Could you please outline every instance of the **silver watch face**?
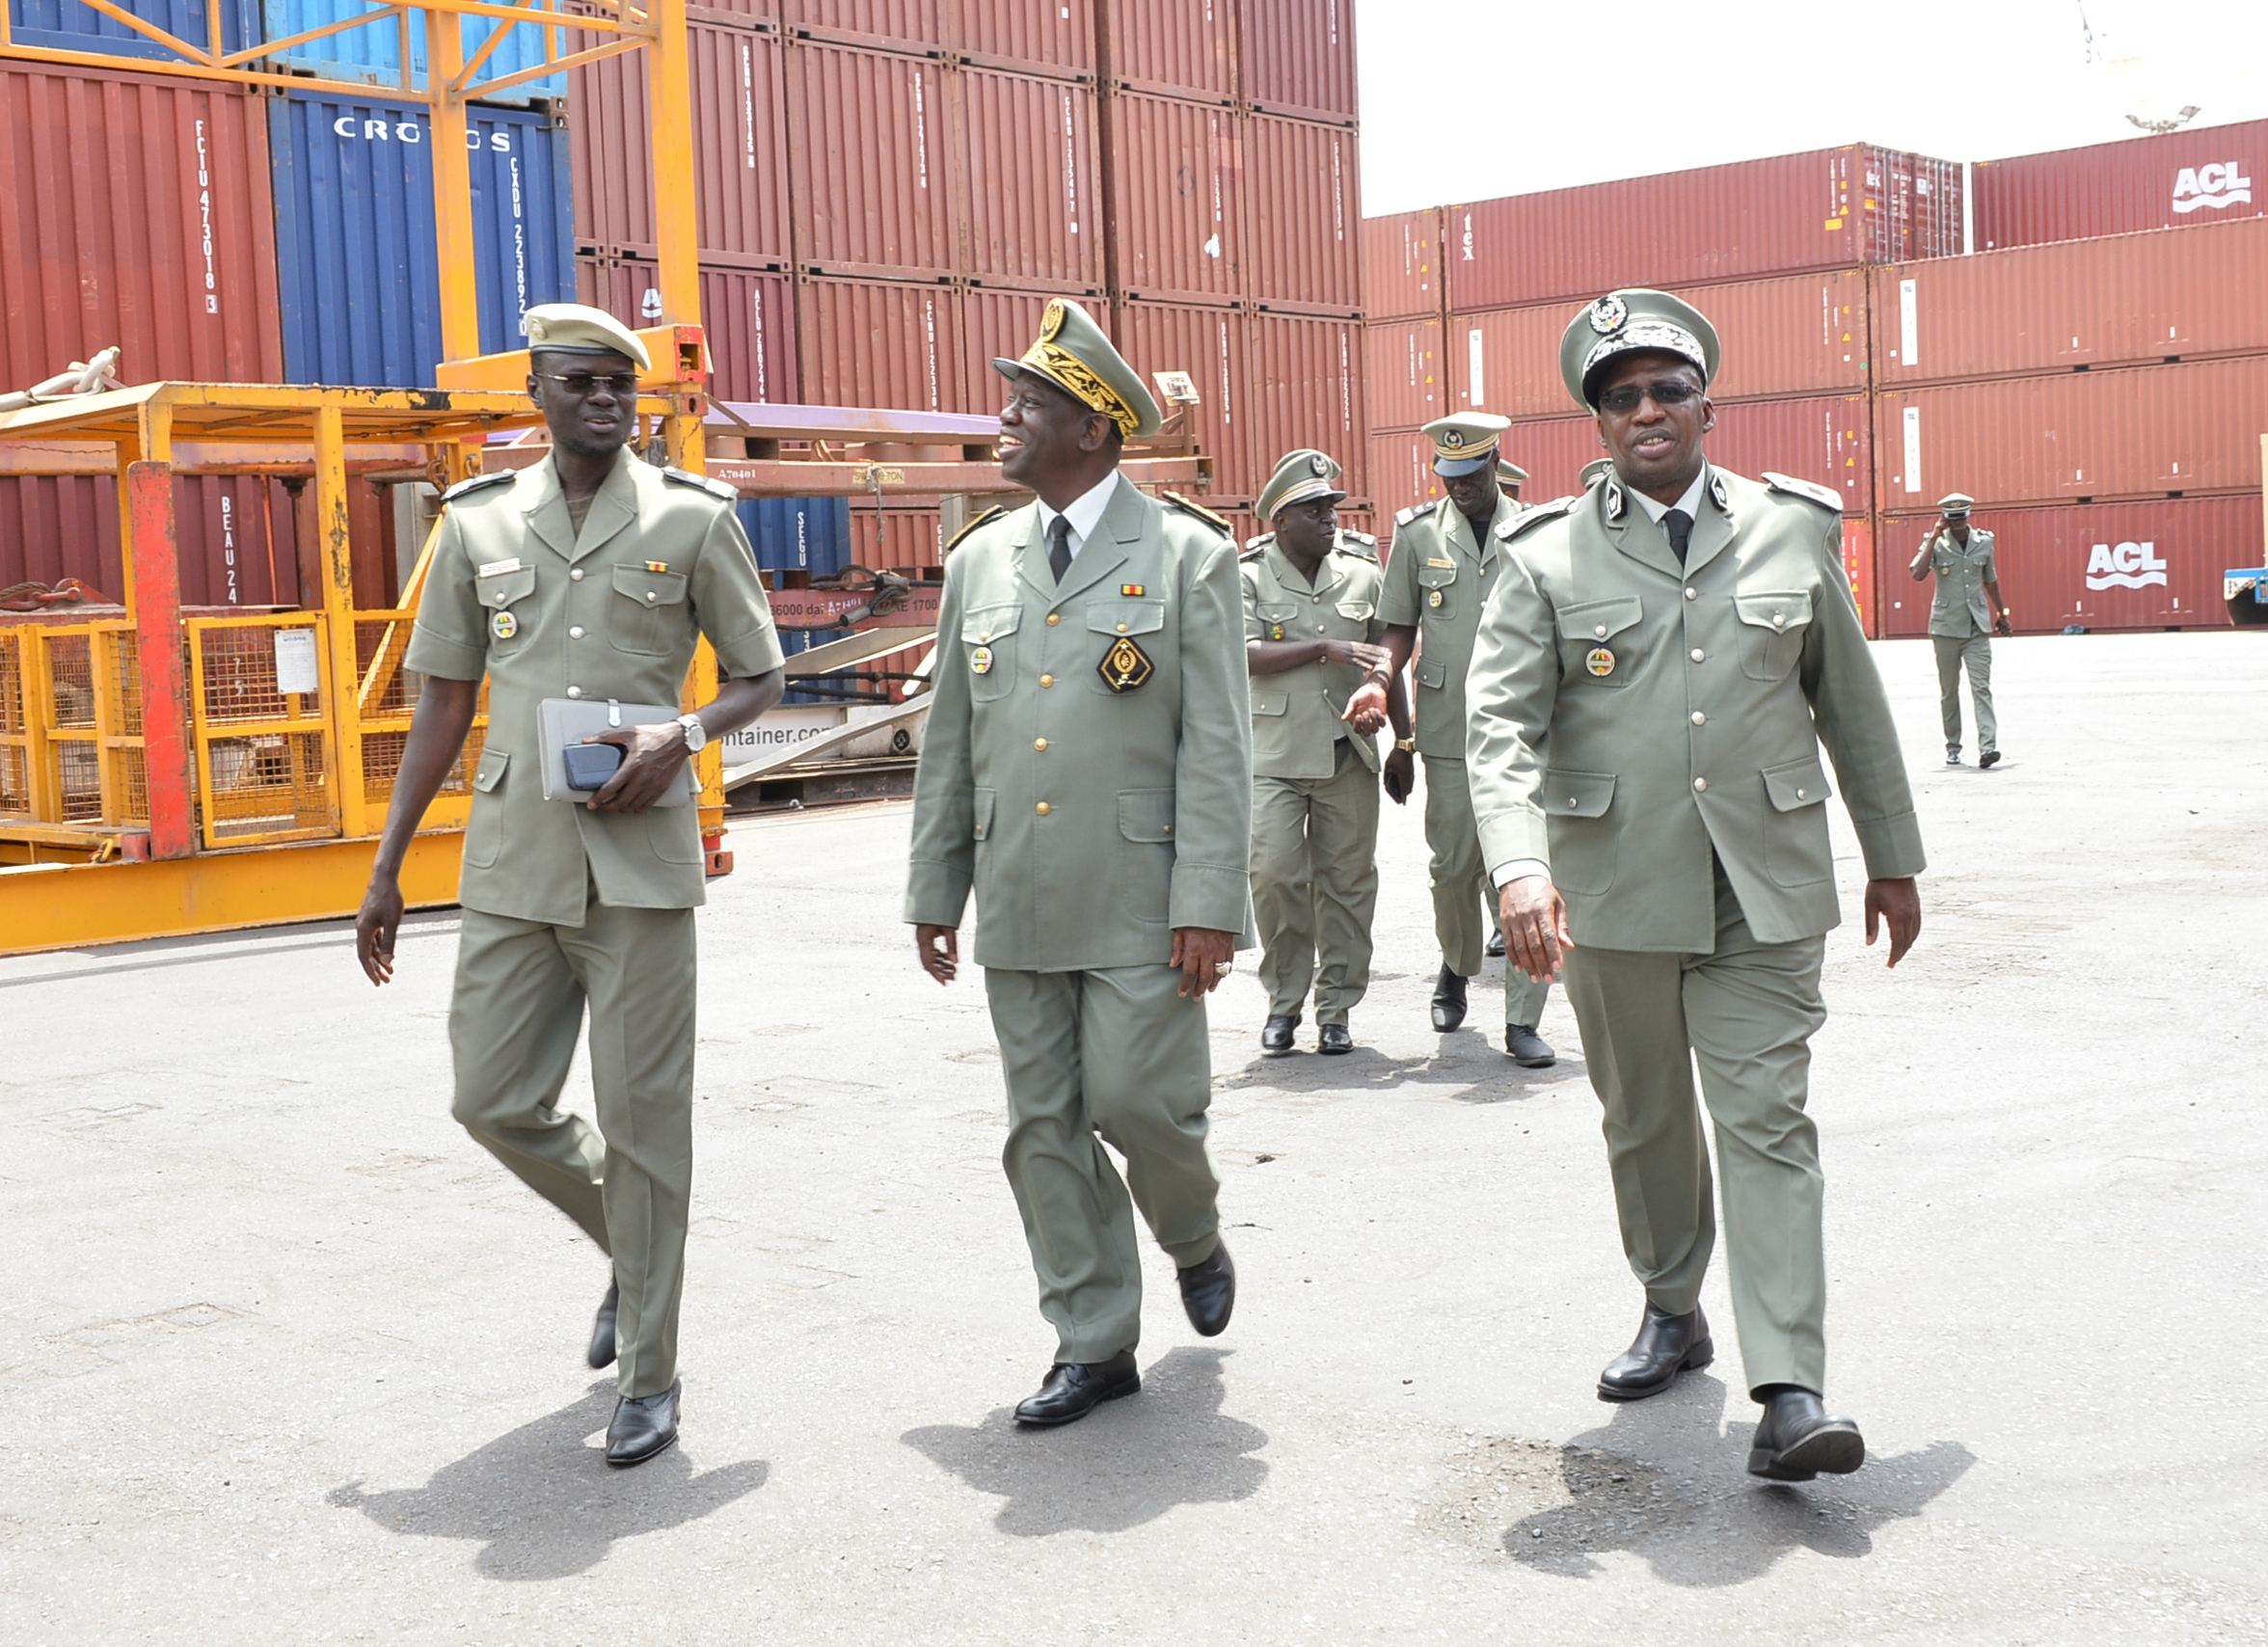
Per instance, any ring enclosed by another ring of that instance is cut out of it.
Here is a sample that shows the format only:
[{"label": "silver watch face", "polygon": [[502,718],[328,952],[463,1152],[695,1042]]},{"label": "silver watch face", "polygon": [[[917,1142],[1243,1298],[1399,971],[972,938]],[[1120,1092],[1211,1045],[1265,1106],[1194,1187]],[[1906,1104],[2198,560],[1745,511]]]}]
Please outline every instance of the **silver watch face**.
[{"label": "silver watch face", "polygon": [[688,752],[698,752],[704,747],[707,741],[705,728],[695,716],[680,716],[680,725],[684,729],[686,744]]}]

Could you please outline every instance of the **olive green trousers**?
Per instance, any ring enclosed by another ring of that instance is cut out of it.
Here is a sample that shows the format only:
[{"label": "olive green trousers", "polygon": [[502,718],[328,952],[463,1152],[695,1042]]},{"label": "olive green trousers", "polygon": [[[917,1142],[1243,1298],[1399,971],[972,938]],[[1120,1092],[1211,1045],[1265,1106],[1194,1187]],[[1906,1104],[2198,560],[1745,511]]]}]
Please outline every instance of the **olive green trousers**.
[{"label": "olive green trousers", "polygon": [[1965,666],[1973,704],[1980,755],[1997,750],[1997,723],[1991,686],[1991,643],[1989,634],[1978,632],[1964,639],[1939,635],[1932,635],[1940,688],[1942,727],[1949,753],[1958,752],[1962,741],[1962,719],[1958,683]]},{"label": "olive green trousers", "polygon": [[1255,914],[1262,949],[1258,976],[1269,996],[1269,1015],[1296,1016],[1312,986],[1318,1024],[1343,1024],[1366,992],[1372,956],[1372,928],[1379,887],[1376,854],[1381,782],[1353,747],[1351,740],[1339,740],[1334,775],[1325,779],[1255,778],[1251,870]]},{"label": "olive green trousers", "polygon": [[[1497,895],[1482,855],[1465,762],[1425,755],[1424,759],[1425,810],[1424,821],[1437,935],[1443,965],[1469,979],[1481,970],[1486,938],[1494,927]],[[1536,1028],[1549,996],[1550,983],[1531,980],[1507,960],[1505,970],[1505,1023]]]}]

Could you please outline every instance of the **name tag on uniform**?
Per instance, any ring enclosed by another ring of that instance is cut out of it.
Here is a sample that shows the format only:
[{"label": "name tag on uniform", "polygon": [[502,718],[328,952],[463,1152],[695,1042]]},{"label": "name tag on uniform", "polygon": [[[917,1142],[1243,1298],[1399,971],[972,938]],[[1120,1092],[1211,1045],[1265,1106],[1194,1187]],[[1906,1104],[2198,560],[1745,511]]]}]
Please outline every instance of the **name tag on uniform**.
[{"label": "name tag on uniform", "polygon": [[1453,569],[1456,563],[1453,559],[1428,556],[1427,565],[1435,568]]},{"label": "name tag on uniform", "polygon": [[524,562],[519,556],[507,559],[481,564],[477,569],[477,577],[484,578],[518,571],[524,569]]}]

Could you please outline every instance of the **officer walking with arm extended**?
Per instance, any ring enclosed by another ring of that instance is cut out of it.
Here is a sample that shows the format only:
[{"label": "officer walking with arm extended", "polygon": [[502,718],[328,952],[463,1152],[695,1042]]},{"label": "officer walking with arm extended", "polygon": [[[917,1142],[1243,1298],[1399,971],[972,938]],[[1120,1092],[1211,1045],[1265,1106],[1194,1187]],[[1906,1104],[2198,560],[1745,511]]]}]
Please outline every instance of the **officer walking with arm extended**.
[{"label": "officer walking with arm extended", "polygon": [[1696,1058],[1723,1174],[1730,1279],[1746,1383],[1765,1409],[1747,1458],[1750,1472],[1784,1481],[1858,1469],[1865,1448],[1855,1424],[1824,1414],[1822,1179],[1807,1099],[1810,1038],[1825,1019],[1819,985],[1826,932],[1839,919],[1819,745],[1826,745],[1867,864],[1867,941],[1887,918],[1894,965],[1919,933],[1921,844],[1895,728],[1842,565],[1840,497],[1827,488],[1768,474],[1762,484],[1710,466],[1703,451],[1719,344],[1707,319],[1669,293],[1626,289],[1579,310],[1562,340],[1561,370],[1572,394],[1594,410],[1616,472],[1580,497],[1538,508],[1502,530],[1506,559],[1473,660],[1471,756],[1479,826],[1513,960],[1538,979],[1561,967],[1599,1097],[1626,1254],[1647,1295],[1636,1341],[1601,1375],[1600,1396],[1619,1401],[1656,1394],[1714,1355],[1698,1298],[1714,1238],[1711,1175],[1691,1082]]},{"label": "officer walking with arm extended", "polygon": [[[1487,931],[1483,903],[1490,897],[1466,767],[1468,661],[1500,566],[1496,529],[1522,516],[1522,505],[1500,492],[1498,444],[1508,418],[1470,412],[1438,419],[1423,428],[1436,446],[1435,468],[1448,495],[1435,504],[1412,506],[1397,515],[1381,605],[1393,678],[1400,678],[1422,633],[1423,646],[1416,669],[1415,740],[1399,739],[1386,768],[1387,792],[1398,798],[1412,788],[1412,748],[1425,755],[1425,823],[1437,936],[1443,958],[1431,1007],[1433,1028],[1444,1034],[1461,1026],[1467,1012],[1467,980],[1480,970]],[[1507,964],[1505,987],[1506,1047],[1517,1063],[1529,1067],[1550,1066],[1556,1055],[1536,1032],[1550,983],[1531,980]]]},{"label": "officer walking with arm extended", "polygon": [[1961,724],[1958,683],[1965,664],[1977,723],[1980,768],[1987,770],[2001,760],[1990,681],[1992,632],[2012,635],[2012,619],[1998,585],[1993,534],[1971,526],[1974,499],[1957,492],[1940,500],[1941,518],[1927,534],[1908,570],[1916,582],[1936,575],[1930,625],[1937,663],[1948,767],[1960,765]]},{"label": "officer walking with arm extended", "polygon": [[1270,997],[1261,1046],[1270,1054],[1289,1053],[1310,983],[1315,994],[1319,1053],[1339,1055],[1353,1050],[1347,1016],[1367,989],[1377,892],[1378,757],[1372,736],[1381,726],[1409,724],[1399,679],[1389,681],[1375,539],[1337,526],[1340,466],[1322,452],[1303,448],[1283,456],[1258,499],[1258,512],[1275,529],[1251,543],[1240,564],[1252,696],[1255,783],[1252,871],[1253,896],[1263,952],[1259,971]]},{"label": "officer walking with arm extended", "polygon": [[[634,427],[636,370],[651,364],[640,340],[607,313],[571,304],[528,310],[529,391],[553,435],[552,456],[526,470],[480,476],[451,488],[404,668],[425,676],[357,930],[360,961],[375,985],[390,981],[402,904],[398,869],[429,803],[458,762],[486,676],[490,710],[464,848],[461,933],[450,1014],[456,1118],[513,1172],[580,1225],[610,1256],[613,1278],[590,1340],[590,1365],[619,1362],[619,1398],[607,1437],[609,1465],[635,1465],[678,1438],[677,1341],[690,1178],[695,973],[694,907],[704,903],[704,857],[694,806],[656,804],[686,784],[686,757],[755,718],[782,695],[781,655],[752,553],[735,516],[731,487],[639,463],[626,447]],[[701,636],[708,637],[722,674],[716,697],[691,715],[597,735],[624,751],[620,768],[585,800],[545,797],[538,705],[544,698],[674,706]],[[555,1109],[587,1007],[597,1128]]]},{"label": "officer walking with arm extended", "polygon": [[[1047,307],[1040,338],[1019,360],[993,362],[1012,387],[1001,418],[1002,477],[1038,493],[1036,504],[981,518],[948,557],[931,710],[917,776],[906,913],[924,970],[942,985],[958,973],[958,931],[973,887],[980,919],[975,945],[1000,1046],[1011,1114],[1003,1163],[1021,1211],[1046,1317],[1060,1336],[1056,1362],[1015,1417],[1029,1425],[1064,1424],[1137,1389],[1142,1285],[1133,1206],[1176,1265],[1184,1310],[1201,1336],[1225,1330],[1234,1302],[1235,1271],[1218,1232],[1217,1181],[1206,1153],[1209,1056],[1204,1000],[1250,941],[1251,738],[1235,545],[1224,522],[1192,505],[1148,499],[1117,472],[1123,440],[1160,427],[1155,400],[1082,308],[1057,299]],[[1105,1153],[1105,1142],[1126,1157],[1123,1183]]]}]

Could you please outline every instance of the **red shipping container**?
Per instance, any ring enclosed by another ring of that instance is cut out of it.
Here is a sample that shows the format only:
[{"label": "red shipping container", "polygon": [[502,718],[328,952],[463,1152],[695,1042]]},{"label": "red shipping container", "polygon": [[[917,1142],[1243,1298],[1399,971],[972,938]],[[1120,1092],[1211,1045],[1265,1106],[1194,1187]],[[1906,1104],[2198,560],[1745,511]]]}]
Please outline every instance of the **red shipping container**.
[{"label": "red shipping container", "polygon": [[0,63],[0,389],[26,389],[114,344],[121,348],[121,380],[277,382],[283,371],[271,171],[264,99],[176,78],[45,68]]},{"label": "red shipping container", "polygon": [[1238,49],[1244,98],[1257,111],[1353,125],[1358,116],[1354,0],[1238,0]]},{"label": "red shipping container", "polygon": [[1362,258],[1357,141],[1354,130],[1256,114],[1247,120],[1244,146],[1250,185],[1246,190],[1247,295],[1265,307],[1351,314],[1360,311]]},{"label": "red shipping container", "polygon": [[[954,412],[968,410],[959,351],[959,293],[948,285],[816,278],[798,283],[796,303],[802,400],[817,405]],[[986,386],[982,405],[997,411],[998,399]]]},{"label": "red shipping container", "polygon": [[[1419,431],[1374,431],[1368,443],[1368,477],[1382,539],[1390,539],[1392,517],[1409,506],[1436,501],[1445,493],[1431,467],[1435,448]],[[1531,488],[1526,489],[1527,497],[1546,496]]]},{"label": "red shipping container", "polygon": [[778,28],[781,0],[687,0],[686,11],[688,21],[699,22],[712,21],[742,28],[760,27]]},{"label": "red shipping container", "polygon": [[[789,202],[782,43],[776,33],[688,22],[697,240],[701,255],[783,270],[789,266]],[[573,186],[577,240],[583,246],[656,256],[655,211],[645,55],[633,51],[571,70]]]},{"label": "red shipping container", "polygon": [[1587,300],[1611,288],[1641,285],[1672,289],[1768,275],[1957,255],[1962,251],[1960,169],[1957,164],[1866,144],[1445,207],[1448,302],[1453,310],[1470,311],[1559,300]]},{"label": "red shipping container", "polygon": [[1175,370],[1188,373],[1201,398],[1198,406],[1178,409],[1161,401],[1161,410],[1183,415],[1201,451],[1214,457],[1216,468],[1208,506],[1227,512],[1214,499],[1250,499],[1256,492],[1247,439],[1249,374],[1245,316],[1234,309],[1121,301],[1116,308],[1112,337],[1121,355],[1155,392],[1157,373]]},{"label": "red shipping container", "polygon": [[[282,482],[257,476],[177,476],[175,482],[176,533],[183,605],[201,607],[295,607],[300,595],[293,502]],[[0,587],[29,580],[51,585],[66,578],[76,578],[115,603],[123,602],[125,592],[115,478],[90,475],[0,475]],[[375,607],[392,597],[392,587],[364,589],[364,570],[375,571],[378,552],[365,542],[379,529],[373,493],[368,481],[350,480],[350,499],[361,503],[352,520],[357,549],[357,594]]]},{"label": "red shipping container", "polygon": [[1284,453],[1307,446],[1322,450],[1342,465],[1341,485],[1356,501],[1368,502],[1364,341],[1359,320],[1261,313],[1251,317],[1251,418],[1248,424],[1250,491],[1256,496]]},{"label": "red shipping container", "polygon": [[790,50],[787,73],[791,125],[796,135],[792,198],[796,254],[802,272],[925,279],[951,272],[959,257],[944,65],[926,59],[798,40]]},{"label": "red shipping container", "polygon": [[960,271],[980,280],[1023,287],[1099,295],[1104,285],[1104,235],[1100,210],[1096,95],[1092,87],[971,68],[954,74],[967,194],[967,258]]},{"label": "red shipping container", "polygon": [[939,56],[945,47],[945,9],[950,0],[782,0],[788,30],[798,38],[843,42],[872,49]]},{"label": "red shipping container", "polygon": [[1121,0],[1103,6],[1102,20],[1107,60],[1102,67],[1112,88],[1229,104],[1235,93],[1232,0],[1143,0],[1138,5]]},{"label": "red shipping container", "polygon": [[2227,223],[2212,234],[2156,231],[2019,248],[1962,258],[1883,267],[1873,272],[1878,348],[1874,368],[1878,387],[2063,371],[2077,365],[2109,366],[2268,351],[2268,216]]},{"label": "red shipping container", "polygon": [[1972,169],[1974,245],[1980,251],[2219,223],[2268,212],[2268,120],[2192,129],[1978,163]]},{"label": "red shipping container", "polygon": [[2259,433],[2268,424],[2268,356],[1886,391],[1877,396],[1876,439],[1882,501],[1893,510],[1925,506],[1958,489],[1989,505],[2237,491],[2258,494],[2262,482]]},{"label": "red shipping container", "polygon": [[[1874,507],[1867,397],[1851,395],[1738,402],[1717,407],[1718,423],[1705,443],[1712,462],[1753,480],[1769,472],[1832,487],[1844,495],[1847,519],[1863,519]],[[1502,454],[1531,473],[1523,497],[1531,503],[1577,493],[1581,468],[1606,454],[1594,418],[1578,415],[1557,418],[1517,421],[1501,440]]]},{"label": "red shipping container", "polygon": [[1418,426],[1445,415],[1448,409],[1447,372],[1443,358],[1444,327],[1438,318],[1368,322],[1364,329],[1367,395],[1372,423],[1392,428]]},{"label": "red shipping container", "polygon": [[[784,275],[727,266],[703,266],[700,271],[702,315],[711,361],[711,393],[718,398],[732,401],[794,403],[799,399],[792,280]],[[634,329],[655,325],[659,321],[658,266],[648,261],[585,256],[578,258],[579,300],[606,310]]]},{"label": "red shipping container", "polygon": [[[991,367],[994,358],[1017,359],[1035,340],[1052,294],[1020,292],[989,288],[969,288],[962,293],[959,315],[961,370],[967,403],[963,410],[980,413],[998,412],[1010,393],[1008,383]],[[1113,320],[1105,305],[1092,302],[1080,305],[1108,334]]]},{"label": "red shipping container", "polygon": [[866,568],[892,570],[913,576],[921,576],[925,569],[942,565],[941,516],[937,510],[896,507],[876,508],[870,500],[852,499],[850,509],[850,547],[852,563]]},{"label": "red shipping container", "polygon": [[1244,295],[1244,160],[1239,121],[1229,109],[1135,94],[1117,94],[1104,100],[1105,164],[1115,261],[1113,284],[1134,301],[1232,301]]},{"label": "red shipping container", "polygon": [[[2262,512],[2258,497],[2224,496],[2115,503],[1977,510],[1975,524],[1993,533],[2000,586],[2019,633],[2055,633],[2073,623],[2096,630],[2224,627],[2229,623],[2220,581],[2226,568],[2263,565]],[[1879,564],[1886,634],[1906,636],[1926,634],[1933,583],[1912,581],[1908,568],[1936,511],[1882,516]]]},{"label": "red shipping container", "polygon": [[1439,317],[1442,312],[1443,213],[1438,206],[1421,210],[1367,219],[1361,224],[1363,265],[1363,307],[1370,318]]},{"label": "red shipping container", "polygon": [[957,54],[968,64],[1092,81],[1096,73],[1095,0],[952,0],[949,25]]}]

